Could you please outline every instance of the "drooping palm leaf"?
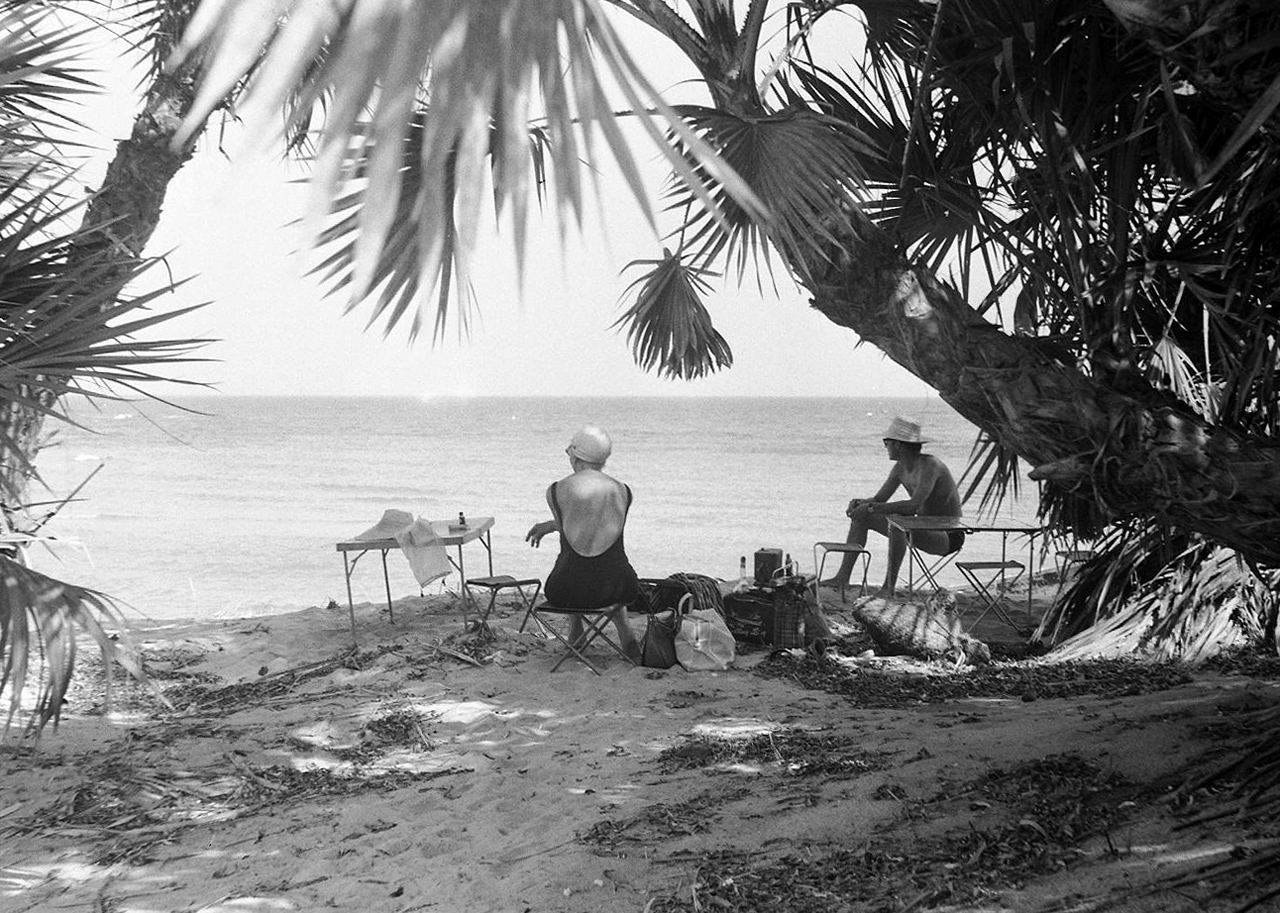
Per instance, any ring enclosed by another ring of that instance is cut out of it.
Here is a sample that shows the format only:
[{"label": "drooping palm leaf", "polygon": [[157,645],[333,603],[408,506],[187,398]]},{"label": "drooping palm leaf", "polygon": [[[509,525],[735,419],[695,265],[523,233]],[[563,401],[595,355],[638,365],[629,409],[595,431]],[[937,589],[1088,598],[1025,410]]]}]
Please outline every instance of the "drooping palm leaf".
[{"label": "drooping palm leaf", "polygon": [[165,311],[158,307],[174,285],[160,282],[153,291],[132,294],[125,289],[159,261],[144,260],[108,241],[119,223],[98,218],[92,228],[74,226],[84,220],[80,181],[71,179],[67,154],[76,147],[65,131],[76,126],[65,106],[91,87],[74,60],[81,32],[32,4],[0,3],[0,502],[0,576],[0,687],[9,701],[8,726],[26,698],[35,695],[30,727],[37,730],[58,716],[74,667],[77,631],[84,632],[105,651],[108,671],[115,661],[137,678],[143,675],[135,661],[104,630],[103,622],[118,627],[119,614],[107,596],[50,578],[24,566],[23,547],[33,541],[44,518],[31,518],[25,500],[27,480],[38,478],[31,461],[40,444],[44,418],[69,420],[60,402],[68,393],[116,399],[164,377],[163,365],[193,360],[191,352],[203,339],[160,339],[155,330],[165,321],[192,311],[191,307]]},{"label": "drooping palm leaf", "polygon": [[636,300],[615,323],[614,327],[626,327],[635,362],[645,371],[656,370],[660,375],[672,378],[693,379],[732,365],[732,354],[727,343],[712,324],[710,316],[700,297],[711,290],[704,277],[718,275],[687,263],[679,256],[665,250],[662,259],[649,261],[633,261],[628,267],[652,267],[630,285],[627,291],[636,290]]},{"label": "drooping palm leaf", "polygon": [[[8,730],[21,710],[28,688],[34,691],[27,730],[35,732],[60,718],[64,696],[74,671],[76,656],[76,629],[88,635],[102,653],[104,669],[109,676],[112,664],[118,664],[139,681],[145,679],[115,604],[106,595],[69,584],[37,572],[0,553],[0,691],[8,691],[8,710],[2,732]],[[30,658],[38,652],[43,658],[45,670],[33,683]],[[11,549],[15,544],[10,542],[0,547]],[[107,631],[104,622],[115,630]]]},{"label": "drooping palm leaf", "polygon": [[[394,244],[399,201],[407,189],[402,139],[421,102],[431,113],[420,125],[419,160],[411,164],[419,278],[412,281],[424,294],[459,270],[458,282],[466,284],[466,254],[474,245],[492,149],[499,213],[510,209],[517,239],[524,239],[533,168],[525,151],[530,121],[541,118],[549,144],[553,191],[562,232],[580,220],[586,200],[583,165],[594,161],[596,141],[602,141],[646,212],[647,201],[639,174],[598,72],[597,60],[634,111],[651,109],[669,122],[706,168],[744,208],[759,209],[746,186],[722,165],[661,99],[601,14],[600,0],[452,0],[407,4],[392,0],[346,0],[320,4],[286,0],[207,0],[197,9],[176,60],[183,60],[199,48],[207,52],[207,64],[189,122],[192,130],[247,73],[255,71],[244,102],[248,118],[269,131],[268,115],[288,101],[302,80],[309,80],[305,100],[331,92],[312,180],[315,190],[311,221],[318,230],[326,225],[332,201],[351,178],[353,162],[364,169],[359,205],[350,224],[355,251],[347,289],[356,301],[382,288],[399,256],[383,257],[385,247]],[[678,169],[688,174],[690,167],[647,116],[639,122]]]}]

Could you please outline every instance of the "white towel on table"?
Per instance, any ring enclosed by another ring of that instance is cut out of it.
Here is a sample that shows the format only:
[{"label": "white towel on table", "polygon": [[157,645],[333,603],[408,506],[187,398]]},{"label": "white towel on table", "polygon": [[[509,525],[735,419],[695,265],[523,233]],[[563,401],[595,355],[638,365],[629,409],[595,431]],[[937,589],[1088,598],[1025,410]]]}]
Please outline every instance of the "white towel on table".
[{"label": "white towel on table", "polygon": [[429,522],[402,510],[388,509],[377,524],[354,538],[358,541],[394,538],[408,561],[416,580],[423,586],[449,573],[452,567],[448,559],[443,541],[435,534]]}]

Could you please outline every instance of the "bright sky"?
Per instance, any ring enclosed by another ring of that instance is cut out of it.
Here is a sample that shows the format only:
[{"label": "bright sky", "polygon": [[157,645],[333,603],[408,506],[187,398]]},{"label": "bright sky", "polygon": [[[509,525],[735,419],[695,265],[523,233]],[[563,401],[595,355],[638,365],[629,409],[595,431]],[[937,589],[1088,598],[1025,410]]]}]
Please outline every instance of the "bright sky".
[{"label": "bright sky", "polygon": [[[201,353],[217,362],[183,368],[184,377],[212,384],[224,394],[421,395],[927,395],[929,388],[842,328],[836,327],[808,306],[807,297],[779,272],[776,296],[766,275],[763,294],[750,273],[741,288],[730,277],[708,305],[714,321],[736,356],[732,369],[695,382],[669,381],[642,373],[632,360],[624,334],[610,328],[624,307],[619,297],[635,275],[621,271],[629,260],[657,258],[662,250],[627,193],[609,193],[604,217],[562,251],[549,219],[529,255],[523,295],[516,282],[514,249],[503,239],[492,239],[476,257],[478,312],[468,338],[459,338],[456,325],[433,347],[429,331],[410,348],[406,323],[384,339],[382,325],[366,330],[369,308],[343,315],[344,301],[325,299],[296,254],[305,240],[287,225],[302,214],[306,192],[277,161],[245,151],[233,130],[220,138],[223,152],[213,147],[214,131],[170,186],[163,218],[148,253],[171,251],[167,261],[174,278],[193,277],[170,299],[174,307],[208,301],[203,311],[170,325],[168,333],[218,339]],[[96,113],[109,141],[127,134],[137,102],[126,78]],[[654,164],[654,191],[666,169]],[[652,159],[651,150],[637,146],[638,157]],[[683,60],[658,46],[654,51]]]}]

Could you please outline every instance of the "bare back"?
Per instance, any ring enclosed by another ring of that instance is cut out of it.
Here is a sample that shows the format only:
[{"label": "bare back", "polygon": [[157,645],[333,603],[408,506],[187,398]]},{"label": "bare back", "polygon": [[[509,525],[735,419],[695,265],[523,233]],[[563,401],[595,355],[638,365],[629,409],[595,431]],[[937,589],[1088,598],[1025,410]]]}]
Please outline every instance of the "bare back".
[{"label": "bare back", "polygon": [[563,535],[575,552],[584,557],[595,557],[607,551],[617,540],[624,528],[628,509],[628,493],[625,485],[595,469],[583,469],[570,475],[549,487],[547,494],[548,503]]},{"label": "bare back", "polygon": [[913,467],[907,468],[904,463],[897,464],[894,469],[898,479],[916,505],[916,514],[923,516],[959,517],[963,514],[957,485],[947,466],[937,457],[923,453]]}]

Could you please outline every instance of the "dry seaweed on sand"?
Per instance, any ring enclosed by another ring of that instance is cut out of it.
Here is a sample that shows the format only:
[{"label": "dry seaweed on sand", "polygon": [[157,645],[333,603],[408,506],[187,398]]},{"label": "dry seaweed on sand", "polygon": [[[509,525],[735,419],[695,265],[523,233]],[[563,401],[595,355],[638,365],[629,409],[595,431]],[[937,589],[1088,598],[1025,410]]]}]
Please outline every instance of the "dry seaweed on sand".
[{"label": "dry seaweed on sand", "polygon": [[1162,882],[1162,887],[1172,890],[1191,890],[1211,884],[1246,900],[1239,910],[1258,909],[1280,897],[1280,704],[1272,704],[1240,714],[1230,727],[1219,725],[1220,739],[1244,739],[1244,749],[1230,752],[1230,760],[1182,786],[1174,799],[1187,817],[1175,830],[1198,828],[1227,818],[1245,829],[1246,840],[1239,840],[1229,853],[1175,879]]},{"label": "dry seaweed on sand", "polygon": [[366,651],[349,648],[324,659],[274,672],[267,672],[253,680],[216,687],[207,686],[202,683],[190,682],[168,691],[167,695],[174,705],[190,712],[209,713],[226,713],[262,704],[288,696],[306,682],[329,675],[339,669],[363,670],[383,655],[396,648],[383,645]]},{"label": "dry seaweed on sand", "polygon": [[422,772],[393,770],[371,775],[322,767],[302,769],[278,765],[256,767],[234,752],[226,753],[216,764],[197,770],[183,770],[140,764],[127,748],[112,753],[83,758],[74,765],[79,774],[77,782],[22,818],[5,820],[0,838],[36,834],[71,834],[90,837],[95,850],[94,862],[106,865],[122,861],[141,862],[151,858],[155,847],[172,839],[175,832],[188,827],[233,819],[284,803],[397,789],[465,771],[459,768]]},{"label": "dry seaweed on sand", "polygon": [[884,768],[888,763],[886,754],[857,749],[854,738],[791,728],[739,737],[699,735],[685,739],[680,745],[663,750],[658,757],[659,769],[664,773],[729,764],[772,767],[786,776],[798,777],[822,774],[849,777]]},{"label": "dry seaweed on sand", "polygon": [[609,819],[598,822],[579,838],[582,842],[595,847],[598,854],[624,857],[631,854],[629,847],[635,847],[637,853],[651,853],[662,848],[660,841],[708,832],[715,820],[719,818],[718,808],[734,801],[751,792],[751,787],[743,786],[735,789],[707,791],[682,803],[655,803],[645,807],[639,814],[619,820]]},{"label": "dry seaweed on sand", "polygon": [[[678,895],[658,899],[651,913],[691,910],[785,910],[789,913],[822,913],[858,909],[881,910],[926,909],[943,904],[971,904],[989,901],[1001,891],[1018,887],[1035,877],[1062,870],[1082,857],[1084,840],[1115,827],[1124,817],[1136,790],[1128,783],[1079,757],[1067,755],[1032,762],[1007,771],[993,770],[958,789],[965,797],[983,796],[984,814],[937,836],[915,835],[910,841],[874,838],[856,845],[769,858],[729,847],[703,854],[693,883]],[[954,791],[934,800],[939,803],[954,800]]]},{"label": "dry seaweed on sand", "polygon": [[755,674],[770,678],[788,679],[803,688],[844,695],[857,705],[870,708],[889,708],[978,697],[1067,698],[1091,695],[1106,698],[1130,696],[1173,688],[1192,680],[1186,667],[1167,663],[1150,664],[1129,660],[1094,660],[1058,663],[1028,661],[996,664],[981,668],[955,671],[940,664],[922,671],[903,671],[848,664],[828,658],[779,652],[755,667]]}]

